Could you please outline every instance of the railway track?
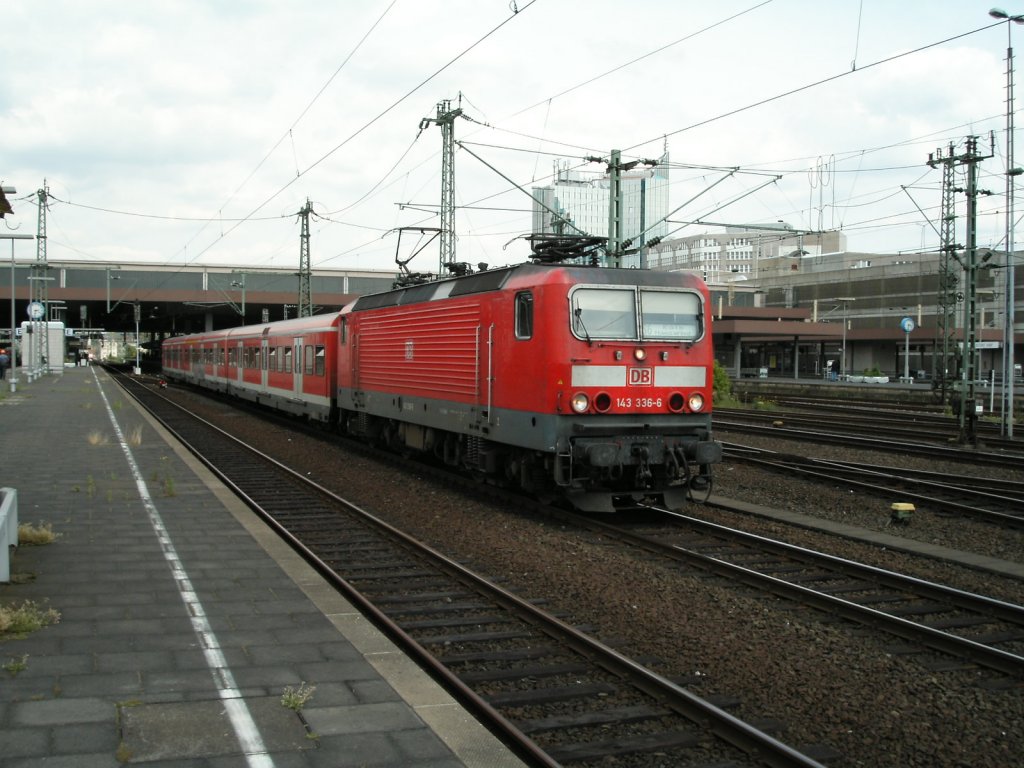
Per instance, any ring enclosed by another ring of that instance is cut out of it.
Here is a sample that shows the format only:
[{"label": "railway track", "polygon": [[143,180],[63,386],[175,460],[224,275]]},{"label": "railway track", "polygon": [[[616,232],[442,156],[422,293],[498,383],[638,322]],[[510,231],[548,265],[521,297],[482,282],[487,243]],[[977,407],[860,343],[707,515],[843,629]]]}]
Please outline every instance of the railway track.
[{"label": "railway track", "polygon": [[[1007,677],[1006,685],[1019,685],[1024,675],[1024,607],[777,541],[676,513],[651,508],[658,517],[654,523],[604,523],[581,517],[575,522],[658,554],[835,616],[884,631],[909,643],[893,651],[901,653],[938,653],[943,657],[927,663],[935,670],[954,668],[965,662]],[[731,510],[730,505],[716,502],[712,506]]]},{"label": "railway track", "polygon": [[[776,413],[773,418],[759,417],[755,419],[734,420],[717,416],[717,412],[713,423],[716,433],[723,432],[763,436],[775,439],[786,439],[808,444],[835,444],[843,447],[920,456],[954,462],[1020,469],[1024,455],[1019,442],[1014,443],[1016,451],[999,453],[977,448],[964,448],[951,446],[942,442],[930,443],[912,439],[897,439],[873,437],[867,435],[836,432],[830,423],[827,433],[821,430],[821,418],[814,420],[813,428],[800,429],[787,425],[787,420]],[[875,435],[881,429],[876,426]]]},{"label": "railway track", "polygon": [[[887,440],[908,440],[915,443],[927,441],[946,445],[959,437],[959,427],[956,419],[946,415],[918,411],[914,405],[899,411],[824,403],[819,405],[811,401],[784,400],[778,403],[799,410],[762,411],[743,409],[715,408],[714,426],[741,423],[768,426],[782,426],[817,431],[825,427],[831,432],[847,435],[885,435]],[[1021,455],[1024,451],[1024,444],[1020,440],[1001,438],[998,425],[982,421],[976,425],[979,446],[986,451],[1002,451]]]},{"label": "railway track", "polygon": [[[674,764],[714,765],[823,766],[814,757],[791,747],[592,638],[585,631],[490,582],[199,419],[133,379],[118,376],[118,382],[227,483],[286,540],[531,765],[596,765],[614,757],[623,765],[642,765],[652,752]],[[818,753],[833,756],[825,746]]]},{"label": "railway track", "polygon": [[896,493],[900,499],[923,504],[936,511],[963,516],[1014,529],[1024,528],[1024,483],[1008,480],[996,480],[964,476],[953,477],[925,471],[788,455],[755,447],[723,442],[724,454],[728,459],[757,465],[774,471],[794,474],[814,480],[834,481],[889,497]]}]

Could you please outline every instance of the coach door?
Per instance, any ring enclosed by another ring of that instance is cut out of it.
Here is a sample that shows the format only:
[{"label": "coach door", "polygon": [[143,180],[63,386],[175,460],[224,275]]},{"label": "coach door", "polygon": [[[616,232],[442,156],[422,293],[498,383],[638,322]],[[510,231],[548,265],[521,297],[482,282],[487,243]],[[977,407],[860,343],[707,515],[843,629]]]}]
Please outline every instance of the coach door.
[{"label": "coach door", "polygon": [[301,337],[293,338],[293,353],[292,358],[293,380],[293,391],[296,396],[301,395],[303,390],[303,340]]},{"label": "coach door", "polygon": [[268,368],[269,348],[267,334],[269,329],[265,329],[262,336],[260,346],[260,358],[258,362],[260,373],[260,382],[261,390],[266,391],[268,387]]}]

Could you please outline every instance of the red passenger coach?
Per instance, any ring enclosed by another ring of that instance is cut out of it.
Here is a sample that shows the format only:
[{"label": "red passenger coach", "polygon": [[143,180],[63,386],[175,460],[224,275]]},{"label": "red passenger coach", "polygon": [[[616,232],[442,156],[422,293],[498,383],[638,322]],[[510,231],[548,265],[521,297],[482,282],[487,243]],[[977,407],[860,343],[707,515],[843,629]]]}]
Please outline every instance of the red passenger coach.
[{"label": "red passenger coach", "polygon": [[328,421],[334,418],[334,397],[339,317],[337,313],[171,338],[163,341],[163,374],[172,379],[202,386],[318,421]]},{"label": "red passenger coach", "polygon": [[577,266],[526,264],[364,296],[341,311],[337,404],[343,429],[393,447],[431,452],[444,461],[544,495],[565,494],[580,509],[609,511],[647,498],[680,507],[692,489],[710,487],[710,465],[721,458],[721,445],[711,439],[712,370],[711,317],[707,288],[699,278],[686,274]]}]

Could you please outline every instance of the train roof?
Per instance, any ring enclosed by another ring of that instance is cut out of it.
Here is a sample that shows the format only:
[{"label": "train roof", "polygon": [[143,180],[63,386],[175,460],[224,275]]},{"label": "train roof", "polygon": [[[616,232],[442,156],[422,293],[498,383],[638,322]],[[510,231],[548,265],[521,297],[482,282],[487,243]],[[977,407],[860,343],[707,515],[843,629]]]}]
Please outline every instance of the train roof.
[{"label": "train roof", "polygon": [[190,342],[197,342],[209,338],[229,338],[258,336],[268,333],[279,335],[300,334],[318,330],[327,330],[336,326],[339,321],[339,312],[332,312],[327,314],[242,326],[198,333],[185,336],[171,337],[165,340],[165,344],[183,340]]},{"label": "train roof", "polygon": [[509,288],[525,288],[552,283],[576,284],[643,285],[673,287],[703,288],[704,284],[700,277],[692,273],[598,267],[579,265],[527,263],[479,272],[473,274],[393,289],[385,292],[362,295],[341,312],[355,312],[386,307],[399,306]]}]

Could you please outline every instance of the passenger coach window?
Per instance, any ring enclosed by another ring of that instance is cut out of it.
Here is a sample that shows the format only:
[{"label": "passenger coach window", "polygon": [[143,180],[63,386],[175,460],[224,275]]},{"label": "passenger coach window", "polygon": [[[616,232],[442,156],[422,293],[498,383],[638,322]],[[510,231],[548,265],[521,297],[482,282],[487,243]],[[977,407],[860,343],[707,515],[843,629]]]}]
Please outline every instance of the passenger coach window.
[{"label": "passenger coach window", "polygon": [[322,345],[316,345],[315,364],[315,375],[321,376],[325,375],[325,347]]},{"label": "passenger coach window", "polygon": [[702,335],[702,316],[700,299],[696,293],[673,291],[653,291],[640,289],[642,324],[642,337],[648,339],[695,340]]},{"label": "passenger coach window", "polygon": [[517,339],[530,339],[533,335],[533,298],[532,293],[526,292],[516,294],[515,301],[515,334]]}]

